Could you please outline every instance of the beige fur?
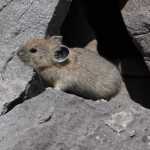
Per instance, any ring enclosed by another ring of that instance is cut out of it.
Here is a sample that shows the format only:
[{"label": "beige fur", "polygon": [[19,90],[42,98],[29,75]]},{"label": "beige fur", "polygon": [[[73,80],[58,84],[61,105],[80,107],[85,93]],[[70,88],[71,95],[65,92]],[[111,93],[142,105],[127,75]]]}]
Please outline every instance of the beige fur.
[{"label": "beige fur", "polygon": [[[49,39],[33,39],[28,42],[18,51],[18,55],[23,62],[31,66],[48,82],[50,86],[58,90],[62,90],[67,92],[76,94],[83,97],[93,99],[101,99],[99,98],[109,99],[114,96],[119,92],[121,85],[121,77],[119,72],[117,68],[111,63],[93,51],[85,48],[75,48],[69,49],[69,54],[66,60],[62,63],[58,63],[53,60],[54,55],[55,51],[61,49],[62,44],[60,39],[54,36]],[[38,50],[33,55],[30,51],[33,48]]]}]

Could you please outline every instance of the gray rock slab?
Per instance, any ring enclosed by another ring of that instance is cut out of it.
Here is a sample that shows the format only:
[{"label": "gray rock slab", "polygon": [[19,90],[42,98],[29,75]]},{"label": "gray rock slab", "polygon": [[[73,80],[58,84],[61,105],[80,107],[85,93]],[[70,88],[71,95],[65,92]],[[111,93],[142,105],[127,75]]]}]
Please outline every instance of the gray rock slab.
[{"label": "gray rock slab", "polygon": [[5,111],[7,111],[6,105],[8,104],[19,97],[25,90],[29,81],[31,80],[34,73],[33,72],[32,68],[28,68],[30,67],[24,65],[19,59],[18,57],[14,57],[14,59],[9,63],[3,76],[4,79],[1,78],[0,83],[0,115],[1,113],[5,113]]},{"label": "gray rock slab", "polygon": [[134,12],[138,10],[139,10],[144,7],[150,6],[150,1],[148,0],[128,0],[127,4],[125,6],[123,12],[125,10],[127,12],[131,12],[129,13]]},{"label": "gray rock slab", "polygon": [[17,106],[11,111],[5,115],[0,118],[0,144],[1,150],[58,150],[62,149],[67,150],[73,149],[74,150],[100,150],[98,149],[107,150],[121,150],[119,149],[132,150],[134,149],[139,150],[148,150],[150,141],[149,139],[150,135],[150,118],[149,120],[150,111],[129,100],[121,99],[127,102],[120,104],[117,109],[115,103],[120,103],[118,99],[120,97],[114,98],[113,102],[100,101],[96,101],[86,100],[76,96],[67,94],[48,88],[45,92]]},{"label": "gray rock slab", "polygon": [[136,41],[139,46],[139,49],[143,55],[144,58],[147,65],[150,71],[150,64],[149,66],[150,56],[150,10],[150,2],[148,0],[142,1],[140,1],[140,0],[136,2],[132,0],[130,0],[127,4],[123,11],[123,14],[124,20],[126,24],[129,31]]}]

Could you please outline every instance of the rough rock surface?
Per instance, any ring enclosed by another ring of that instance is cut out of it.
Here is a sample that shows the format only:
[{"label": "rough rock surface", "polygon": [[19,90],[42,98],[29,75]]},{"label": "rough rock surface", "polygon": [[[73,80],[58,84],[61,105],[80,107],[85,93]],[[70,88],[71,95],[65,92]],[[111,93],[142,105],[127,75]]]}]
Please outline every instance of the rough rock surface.
[{"label": "rough rock surface", "polygon": [[146,0],[140,1],[141,0],[137,1],[130,0],[127,4],[123,12],[124,19],[128,29],[131,34],[135,39],[139,45],[140,47],[141,53],[143,54],[145,61],[147,64],[150,71],[150,1]]},{"label": "rough rock surface", "polygon": [[68,95],[64,93],[53,90],[49,88],[44,92],[38,96],[26,101],[22,104],[17,106],[11,111],[5,115],[0,118],[0,131],[1,129],[0,138],[0,144],[1,150],[70,150],[100,150],[98,149],[107,150],[118,150],[122,149],[127,150],[134,150],[132,149],[141,150],[146,150],[150,149],[150,127],[149,129],[150,120],[149,118],[150,112],[147,110],[129,100],[127,95],[124,93],[121,94],[121,98],[125,102],[119,101],[120,97],[114,98],[111,103],[104,101],[94,101],[86,100],[72,95]]},{"label": "rough rock surface", "polygon": [[[38,77],[33,75],[34,73],[31,68],[25,66],[19,61],[17,57],[14,57],[8,65],[4,76],[4,80],[0,80],[0,113],[3,112],[8,102],[10,105],[9,112],[4,115],[0,116],[0,150],[135,150],[150,150],[150,111],[136,103],[129,97],[128,93],[124,87],[120,93],[109,102],[102,100],[96,101],[86,100],[76,96],[68,94],[48,88],[44,91],[36,92],[38,88],[37,84],[42,87],[41,83],[33,80]],[[70,1],[66,0],[19,0],[0,0],[0,33],[1,37],[0,42],[0,69],[2,67],[8,57],[25,41],[31,37],[38,36],[42,36],[50,34],[58,33],[62,22],[66,14]],[[137,40],[142,47],[145,57],[150,56],[149,27],[150,23],[149,14],[150,3],[149,0],[137,0],[139,1],[130,0],[123,12],[126,23],[131,33]],[[27,92],[27,96],[25,100],[22,94]],[[139,82],[136,81],[135,88]]]}]

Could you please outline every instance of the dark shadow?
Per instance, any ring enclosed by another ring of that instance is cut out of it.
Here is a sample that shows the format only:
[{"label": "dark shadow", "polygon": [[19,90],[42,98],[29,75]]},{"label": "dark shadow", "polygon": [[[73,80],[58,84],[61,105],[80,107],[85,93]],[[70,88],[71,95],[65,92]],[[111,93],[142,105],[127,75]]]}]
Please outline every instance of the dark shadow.
[{"label": "dark shadow", "polygon": [[[146,64],[145,65],[144,57],[139,52],[139,55],[130,58],[130,57],[125,60],[122,60],[122,70],[123,78],[125,82],[126,86],[131,98],[136,102],[147,108],[150,108],[150,91],[149,93],[150,85],[150,72]],[[134,42],[134,43],[137,49],[137,51],[143,48],[135,41]]]},{"label": "dark shadow", "polygon": [[85,0],[81,0],[84,6],[86,12],[86,16],[89,23],[94,30],[98,41],[98,50],[100,54],[109,59],[115,58],[113,59],[122,58],[120,59],[127,57],[134,57],[139,54],[136,47],[135,46],[132,41],[132,39],[129,34],[124,23],[120,9],[119,2],[119,0],[109,0],[109,2],[105,0],[98,1]]},{"label": "dark shadow", "polygon": [[69,9],[69,7],[70,1],[64,0],[59,0],[59,1],[55,9],[55,11],[52,17],[53,18],[51,18],[46,31],[45,33],[45,37],[48,37],[54,35],[59,35],[60,33],[60,29],[65,18],[66,17],[65,14],[67,15],[67,13]]},{"label": "dark shadow", "polygon": [[[123,61],[122,67],[123,69],[123,77],[129,93],[132,99],[145,107],[150,108],[150,91],[149,93],[150,85],[150,73],[144,61],[143,57],[128,32],[123,20],[121,13],[119,4],[117,0],[109,0],[109,2],[105,0],[96,1],[86,0],[73,0],[73,1],[68,14],[61,28],[61,33],[64,38],[64,43],[69,46],[74,47],[74,46],[83,47],[91,40],[95,37],[94,32],[98,41],[98,50],[101,55],[110,60],[114,60],[118,59]],[[133,60],[130,62],[127,60]]]},{"label": "dark shadow", "polygon": [[133,77],[124,77],[124,80],[126,84],[128,92],[129,92],[131,98],[136,102],[147,108],[150,108],[150,77],[146,78],[146,77],[141,78],[143,77],[137,77],[139,78]]},{"label": "dark shadow", "polygon": [[25,90],[25,91],[22,92],[20,96],[11,102],[6,104],[4,107],[3,111],[0,115],[4,115],[13,109],[13,108],[27,100],[36,96],[43,92],[46,88],[47,87],[47,83],[40,77],[38,76],[40,75],[35,74],[32,79],[28,84]]},{"label": "dark shadow", "polygon": [[61,35],[63,35],[63,43],[70,47],[83,47],[90,41],[95,38],[95,37],[94,33],[92,29],[89,25],[87,19],[85,18],[85,14],[84,7],[81,3],[80,0],[73,0],[70,7],[67,17],[66,17],[64,22],[61,28]]}]

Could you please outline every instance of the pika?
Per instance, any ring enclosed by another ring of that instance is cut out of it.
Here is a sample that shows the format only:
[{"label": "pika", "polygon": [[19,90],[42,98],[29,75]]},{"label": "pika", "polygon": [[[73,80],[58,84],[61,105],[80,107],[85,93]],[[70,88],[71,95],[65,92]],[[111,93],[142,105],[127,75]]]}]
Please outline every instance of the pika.
[{"label": "pika", "polygon": [[55,89],[64,91],[70,93],[75,94],[82,97],[95,100],[103,98],[104,99],[109,99],[114,96],[118,93],[121,87],[121,76],[117,68],[111,63],[99,55],[95,52],[87,48],[69,48],[62,44],[62,36],[53,36],[48,39],[33,39],[29,41],[17,51],[17,54],[22,61],[26,64],[34,68],[34,69],[44,80],[48,82],[49,86]]}]

